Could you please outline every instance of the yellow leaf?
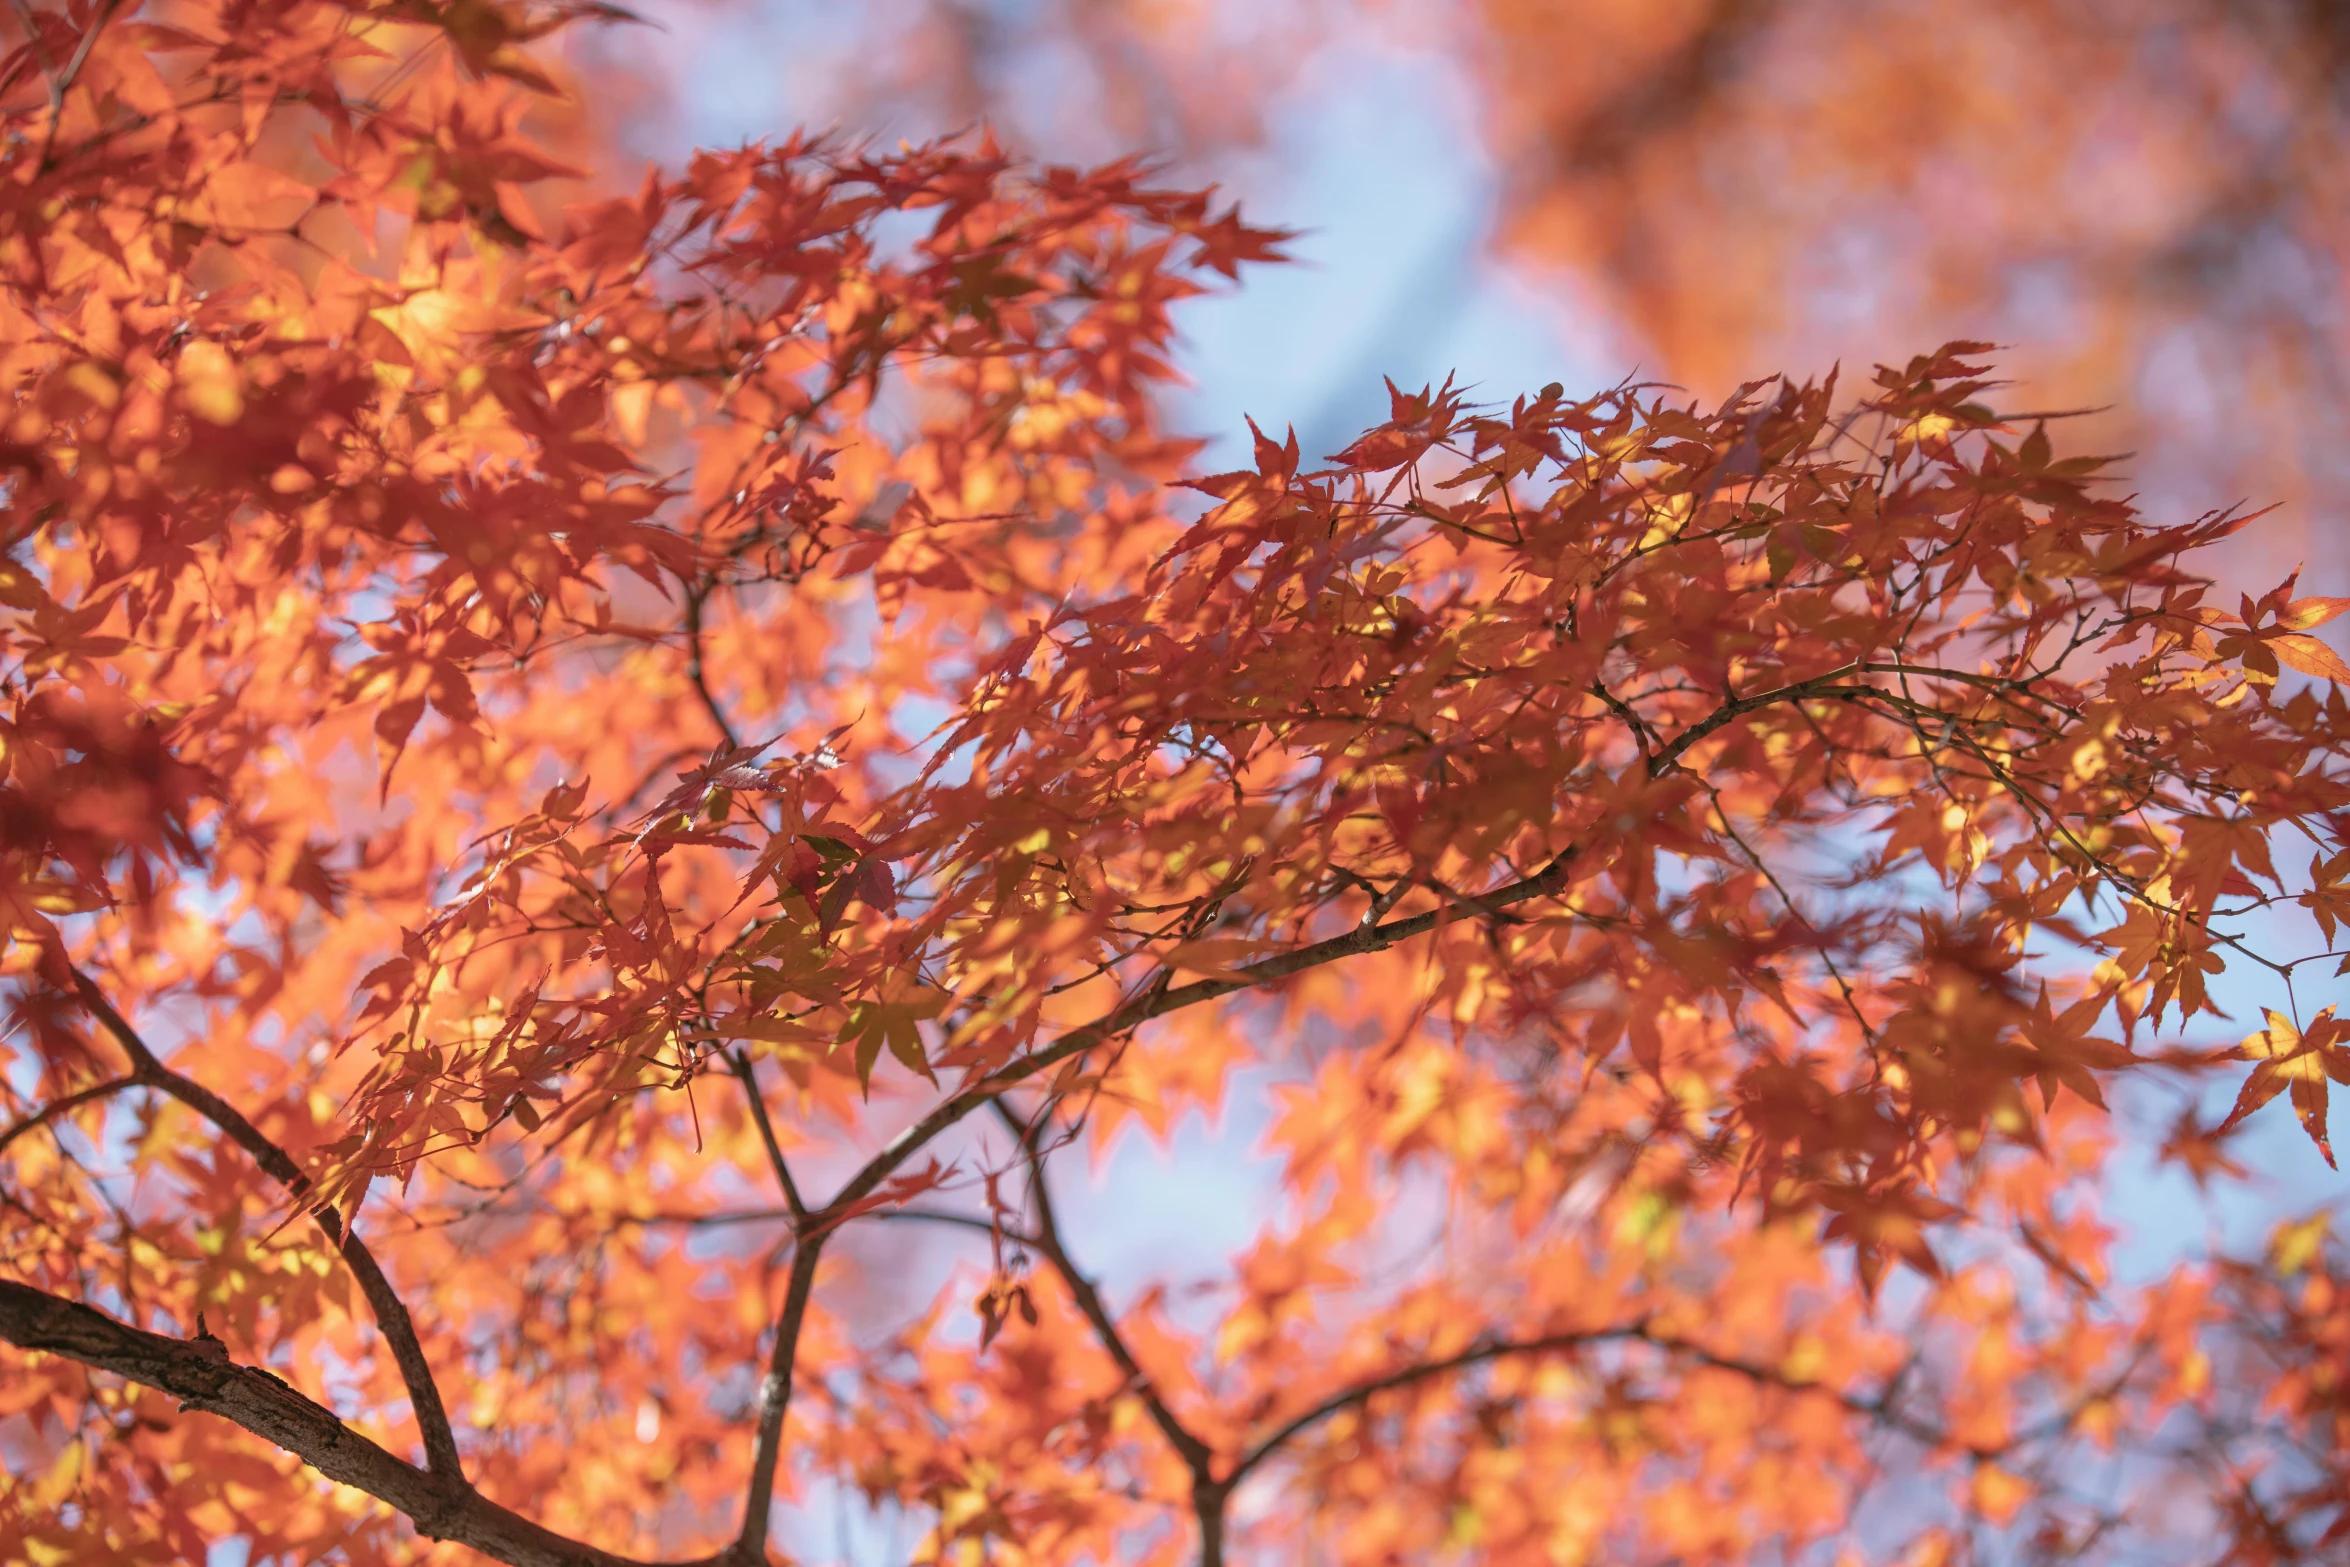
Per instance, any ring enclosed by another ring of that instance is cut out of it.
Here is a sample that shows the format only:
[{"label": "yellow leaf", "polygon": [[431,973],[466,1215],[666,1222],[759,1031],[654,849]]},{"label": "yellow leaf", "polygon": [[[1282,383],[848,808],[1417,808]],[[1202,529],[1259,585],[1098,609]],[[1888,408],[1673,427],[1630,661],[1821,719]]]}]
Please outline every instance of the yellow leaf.
[{"label": "yellow leaf", "polygon": [[2350,609],[2350,598],[2338,597],[2312,597],[2292,602],[2278,617],[2278,622],[2296,631],[2304,631],[2329,621]]},{"label": "yellow leaf", "polygon": [[234,424],[242,415],[244,408],[242,375],[221,346],[207,339],[189,343],[180,354],[177,370],[182,400],[192,414],[210,423],[224,426]]},{"label": "yellow leaf", "polygon": [[2034,1489],[2028,1481],[1994,1464],[1984,1464],[1975,1471],[1971,1487],[1972,1506],[1995,1525],[2004,1527],[2034,1495]]},{"label": "yellow leaf", "polygon": [[2290,1019],[2272,1009],[2263,1008],[2269,1027],[2245,1037],[2240,1047],[2247,1059],[2260,1060],[2288,1056],[2300,1049],[2301,1032]]},{"label": "yellow leaf", "polygon": [[2268,637],[2264,644],[2281,662],[2302,673],[2350,685],[2350,666],[2325,643],[2312,636],[2297,634],[2283,634]]},{"label": "yellow leaf", "polygon": [[2298,1275],[2320,1253],[2330,1228],[2330,1215],[2320,1212],[2299,1221],[2279,1225],[2273,1235],[2270,1247],[2270,1263],[2279,1274],[2288,1278]]},{"label": "yellow leaf", "polygon": [[611,397],[612,411],[625,439],[632,444],[641,444],[646,440],[649,417],[656,385],[652,380],[639,380],[615,387]]}]

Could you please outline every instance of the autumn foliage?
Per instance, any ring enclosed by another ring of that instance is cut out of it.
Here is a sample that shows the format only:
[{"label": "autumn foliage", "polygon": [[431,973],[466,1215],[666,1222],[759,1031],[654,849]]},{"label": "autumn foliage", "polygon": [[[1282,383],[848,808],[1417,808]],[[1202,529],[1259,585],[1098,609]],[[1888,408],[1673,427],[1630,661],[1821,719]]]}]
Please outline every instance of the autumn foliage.
[{"label": "autumn foliage", "polygon": [[[2233,1124],[2180,1123],[2170,1156],[2227,1183],[2234,1124],[2294,1115],[2321,1147],[2350,1032],[2323,1002],[2350,918],[2350,671],[2318,632],[2345,600],[2210,592],[2212,550],[2257,517],[2146,518],[2040,421],[2003,419],[1980,345],[1957,343],[1871,375],[1754,381],[1717,405],[1644,384],[1479,403],[1451,386],[1393,390],[1391,419],[1334,455],[1259,431],[1250,468],[1209,475],[1158,417],[1177,303],[1277,255],[1283,237],[1137,169],[1027,166],[980,138],[893,151],[799,136],[640,173],[564,161],[596,147],[548,41],[606,6],[78,3],[14,13],[0,200],[3,1074],[0,1078],[0,1555],[46,1564],[192,1561],[241,1538],[256,1562],[814,1560],[804,1504],[846,1495],[913,1520],[914,1559],[960,1563],[2334,1561],[2350,1538],[2350,1264],[2318,1221],[2147,1284],[2116,1282],[2109,1206],[2118,1082],[2224,1083]],[[1060,1209],[1103,1155],[1218,1109],[1262,1114],[1283,1193],[1205,1286],[1101,1287]],[[2253,1033],[2216,1015],[2214,976],[2250,969],[2274,1009]],[[906,1258],[933,1241],[962,1259],[936,1288]]]}]

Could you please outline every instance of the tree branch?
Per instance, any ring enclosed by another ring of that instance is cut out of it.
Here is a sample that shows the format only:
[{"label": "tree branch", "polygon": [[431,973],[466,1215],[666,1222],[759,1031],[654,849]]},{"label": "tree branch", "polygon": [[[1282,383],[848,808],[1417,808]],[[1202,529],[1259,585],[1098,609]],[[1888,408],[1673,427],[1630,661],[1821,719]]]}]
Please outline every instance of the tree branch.
[{"label": "tree branch", "polygon": [[1592,1344],[1644,1337],[1644,1329],[1637,1326],[1556,1334],[1526,1340],[1489,1342],[1448,1357],[1403,1368],[1352,1385],[1298,1414],[1245,1452],[1232,1471],[1231,1480],[1237,1483],[1292,1439],[1326,1419],[1383,1393],[1449,1374],[1504,1356],[1578,1348]]},{"label": "tree branch", "polygon": [[756,1077],[755,1068],[747,1053],[739,1049],[728,1053],[728,1058],[745,1089],[751,1114],[763,1144],[772,1170],[778,1181],[794,1224],[804,1224],[809,1215],[793,1178],[775,1132]]},{"label": "tree branch", "polygon": [[[326,1478],[362,1491],[403,1513],[424,1537],[462,1543],[512,1567],[644,1567],[637,1562],[564,1538],[485,1498],[458,1476],[426,1472],[395,1456],[265,1371],[236,1365],[213,1343],[180,1340],[134,1328],[91,1308],[17,1282],[0,1280],[0,1338],[23,1349],[57,1355],[177,1397],[183,1406],[219,1416],[293,1454]],[[713,1557],[673,1567],[716,1567],[727,1558]]]},{"label": "tree branch", "polygon": [[761,1383],[756,1447],[741,1529],[730,1559],[745,1564],[763,1562],[784,1423],[793,1390],[796,1355],[825,1233],[802,1220],[771,1356],[770,1370]]},{"label": "tree branch", "polygon": [[[1222,1567],[1225,1509],[1231,1483],[1214,1475],[1214,1450],[1180,1421],[1132,1352],[1092,1280],[1076,1267],[1063,1242],[1051,1201],[1040,1140],[1041,1124],[1027,1124],[1000,1096],[992,1104],[1024,1151],[1036,1216],[1036,1245],[1055,1269],[1099,1341],[1190,1474],[1193,1506],[1199,1534],[1201,1567]],[[1043,1116],[1050,1116],[1049,1101]]]},{"label": "tree branch", "polygon": [[120,0],[103,0],[97,15],[79,41],[75,52],[66,65],[57,83],[56,90],[60,96],[70,89],[90,55],[100,33],[107,24]]},{"label": "tree branch", "polygon": [[708,588],[689,582],[686,594],[685,627],[688,644],[688,672],[689,681],[725,744],[731,749],[740,750],[742,742],[707,680],[704,650],[704,604]]},{"label": "tree branch", "polygon": [[136,1073],[112,1079],[68,1094],[0,1131],[0,1150],[4,1150],[20,1136],[37,1129],[87,1103],[111,1095],[124,1089],[141,1085],[143,1079]]},{"label": "tree branch", "polygon": [[[39,173],[47,173],[52,166],[57,137],[62,123],[65,97],[91,54],[100,33],[110,20],[120,0],[102,0],[102,4],[63,70],[51,77],[48,84],[51,112],[37,166]],[[35,43],[46,59],[47,52],[35,31]]]},{"label": "tree branch", "polygon": [[1671,742],[1649,759],[1647,770],[1653,778],[1673,769],[1686,751],[1702,739],[1740,717],[1769,706],[1788,701],[1798,701],[1807,696],[1832,694],[1840,682],[1860,669],[1858,662],[1852,662],[1809,679],[1731,700],[1702,720],[1677,734]]},{"label": "tree branch", "polygon": [[1651,1331],[1644,1322],[1624,1326],[1559,1333],[1518,1340],[1488,1341],[1448,1357],[1401,1368],[1357,1383],[1325,1399],[1296,1416],[1250,1448],[1235,1467],[1226,1483],[1235,1485],[1289,1441],[1320,1422],[1379,1395],[1508,1356],[1572,1350],[1610,1342],[1642,1343],[1713,1369],[1730,1372],[1793,1393],[1808,1393],[1831,1399],[1851,1413],[1885,1422],[1916,1440],[1935,1446],[1946,1442],[1946,1435],[1898,1418],[1889,1407],[1889,1395],[1867,1400],[1817,1383],[1794,1379],[1774,1368],[1727,1356],[1680,1338]]},{"label": "tree branch", "polygon": [[[1097,1021],[1069,1031],[1051,1044],[959,1090],[884,1146],[812,1218],[822,1227],[845,1220],[915,1152],[971,1112],[1047,1068],[1117,1038],[1155,1017],[1272,983],[1344,958],[1382,950],[1436,928],[1454,913],[1447,907],[1397,919],[1364,923],[1351,931],[1237,968],[1235,979],[1203,979],[1181,987],[1146,988]],[[1651,759],[1652,776],[1671,769],[1693,744],[1737,718],[1778,703],[1849,691],[1836,684],[1854,671],[1849,664],[1807,680],[1733,700],[1678,735]],[[1559,893],[1580,848],[1572,845],[1538,873],[1475,896],[1478,907],[1488,911]]]},{"label": "tree branch", "polygon": [[1058,1273],[1101,1344],[1141,1400],[1156,1425],[1199,1482],[1212,1480],[1212,1449],[1179,1421],[1127,1345],[1093,1282],[1074,1265],[1062,1239],[1048,1190],[1038,1128],[1028,1125],[999,1097],[993,1106],[1023,1147],[1036,1214],[1035,1244]]},{"label": "tree branch", "polygon": [[132,1059],[134,1080],[165,1092],[214,1124],[307,1208],[353,1272],[383,1334],[407,1390],[432,1474],[462,1482],[463,1470],[448,1416],[406,1307],[370,1251],[332,1205],[313,1201],[314,1185],[289,1156],[233,1107],[208,1089],[164,1065],[91,980],[77,968],[70,971],[83,1004]]}]

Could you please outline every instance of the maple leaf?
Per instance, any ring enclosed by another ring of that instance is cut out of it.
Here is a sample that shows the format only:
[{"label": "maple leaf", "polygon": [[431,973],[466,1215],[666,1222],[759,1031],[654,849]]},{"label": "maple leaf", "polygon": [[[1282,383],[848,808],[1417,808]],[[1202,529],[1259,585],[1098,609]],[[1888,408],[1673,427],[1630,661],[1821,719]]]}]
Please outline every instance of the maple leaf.
[{"label": "maple leaf", "polygon": [[2161,1145],[2161,1156],[2166,1161],[2183,1165],[2201,1190],[2215,1175],[2240,1180],[2246,1173],[2244,1168],[2227,1157],[2222,1147],[2220,1131],[2203,1125],[2190,1107],[2181,1112]]},{"label": "maple leaf", "polygon": [[2287,1093],[2301,1123],[2330,1166],[2335,1163],[2327,1130],[2328,1082],[2350,1083],[2350,1024],[2336,1018],[2331,1004],[2316,1014],[2305,1031],[2276,1011],[2263,1009],[2269,1026],[2245,1038],[2236,1050],[2239,1057],[2257,1063],[2217,1132],[2223,1134],[2281,1093]]},{"label": "maple leaf", "polygon": [[860,1086],[869,1090],[874,1068],[884,1047],[896,1060],[927,1080],[936,1081],[917,1026],[919,1022],[939,1016],[952,998],[944,991],[909,985],[896,985],[879,997],[852,1002],[837,1038],[853,1047],[855,1074]]},{"label": "maple leaf", "polygon": [[2291,633],[2272,633],[2262,638],[2262,644],[2281,662],[2303,673],[2350,685],[2350,665],[2318,638]]}]

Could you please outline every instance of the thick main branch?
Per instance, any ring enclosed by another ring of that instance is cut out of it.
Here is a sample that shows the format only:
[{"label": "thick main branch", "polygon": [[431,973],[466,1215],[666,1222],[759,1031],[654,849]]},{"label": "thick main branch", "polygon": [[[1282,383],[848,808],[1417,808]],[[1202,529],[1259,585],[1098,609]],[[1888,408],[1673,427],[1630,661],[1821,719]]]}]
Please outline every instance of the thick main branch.
[{"label": "thick main branch", "polygon": [[[0,1280],[0,1338],[23,1349],[58,1355],[177,1397],[183,1406],[219,1416],[293,1454],[327,1478],[363,1491],[405,1514],[423,1536],[463,1543],[513,1567],[644,1567],[635,1561],[564,1538],[487,1499],[457,1476],[427,1472],[397,1457],[265,1371],[233,1364],[214,1341],[174,1339],[126,1325],[94,1309],[16,1282]],[[674,1567],[715,1567],[727,1558],[717,1557]]]}]

